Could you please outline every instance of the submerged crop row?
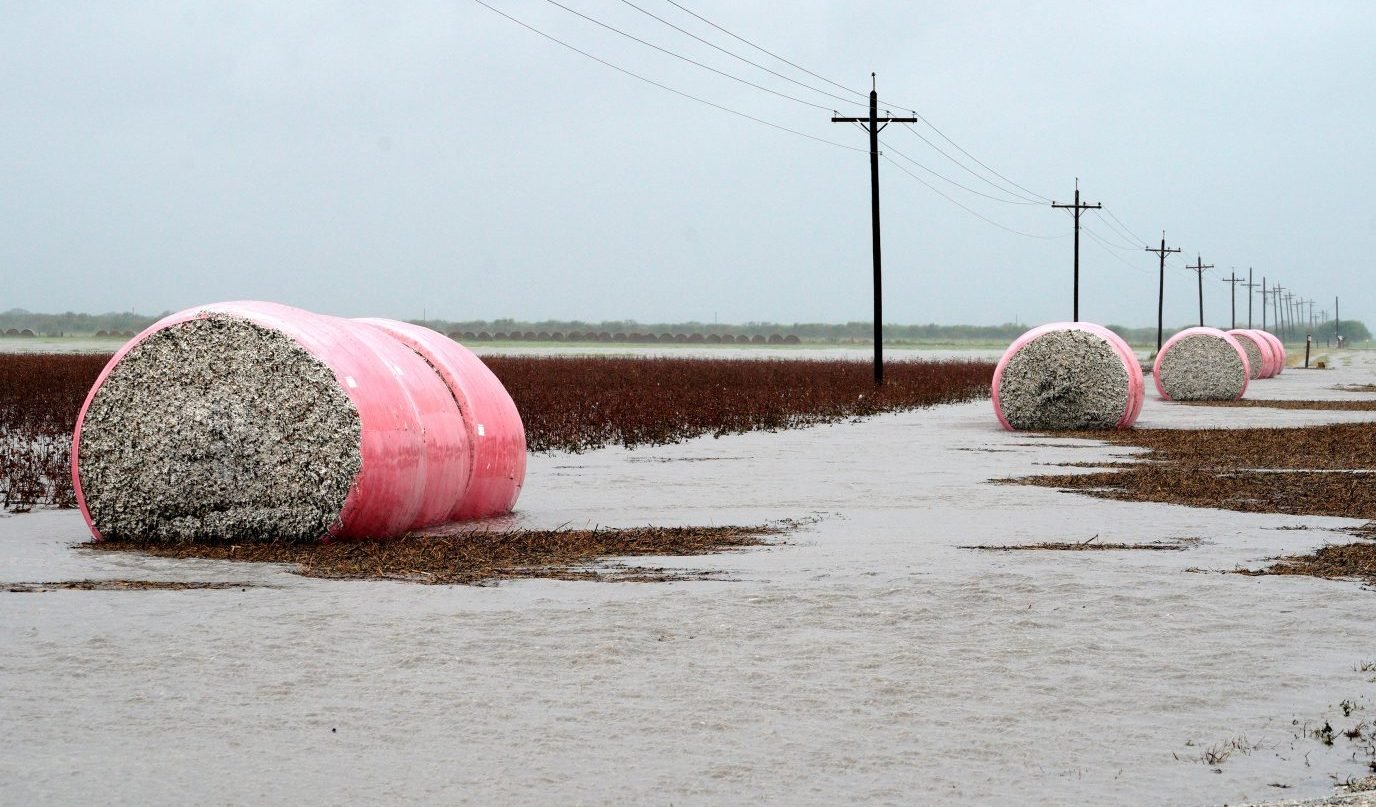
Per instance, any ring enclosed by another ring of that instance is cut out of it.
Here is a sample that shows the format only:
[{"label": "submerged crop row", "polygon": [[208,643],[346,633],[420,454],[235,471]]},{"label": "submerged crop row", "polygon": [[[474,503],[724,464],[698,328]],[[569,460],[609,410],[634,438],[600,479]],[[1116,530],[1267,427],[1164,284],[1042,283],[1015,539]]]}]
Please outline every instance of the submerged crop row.
[{"label": "submerged crop row", "polygon": [[[887,366],[885,387],[874,388],[869,363],[839,360],[662,358],[622,357],[484,357],[514,399],[525,425],[530,451],[581,451],[607,445],[667,444],[702,435],[791,428],[879,413],[987,397],[993,364],[967,361],[895,362]],[[70,354],[0,354],[0,505],[15,512],[40,504],[71,506],[70,439],[81,404],[109,356]]]}]

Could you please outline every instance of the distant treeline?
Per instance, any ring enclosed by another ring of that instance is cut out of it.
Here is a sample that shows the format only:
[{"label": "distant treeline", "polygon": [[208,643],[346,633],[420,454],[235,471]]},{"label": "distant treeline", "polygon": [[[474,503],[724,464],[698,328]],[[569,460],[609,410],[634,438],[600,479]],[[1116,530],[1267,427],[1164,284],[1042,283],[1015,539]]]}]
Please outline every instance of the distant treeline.
[{"label": "distant treeline", "polygon": [[[597,341],[600,334],[654,334],[663,342],[663,335],[701,336],[703,341],[724,341],[728,335],[736,342],[795,337],[804,342],[835,344],[868,344],[873,334],[870,322],[824,323],[794,323],[748,322],[741,324],[691,322],[669,323],[642,323],[632,320],[591,322],[550,320],[524,321],[509,319],[456,321],[432,319],[417,323],[445,333],[518,334],[525,340],[540,334],[580,335],[581,341]],[[49,315],[14,309],[0,313],[0,334],[28,330],[39,336],[114,334],[138,332],[166,314],[144,315],[126,312],[93,315],[70,312]],[[1024,323],[1006,323],[999,325],[885,325],[885,342],[922,344],[983,342],[1008,343],[1032,326]],[[1155,327],[1131,328],[1111,324],[1107,326],[1133,344],[1147,346],[1155,345]],[[1370,340],[1371,334],[1363,323],[1353,320],[1341,320],[1341,332],[1350,344]],[[1333,336],[1333,321],[1320,324],[1313,331],[1316,341],[1322,343]],[[1184,327],[1166,329],[1167,336]],[[1290,338],[1302,341],[1302,331]]]}]

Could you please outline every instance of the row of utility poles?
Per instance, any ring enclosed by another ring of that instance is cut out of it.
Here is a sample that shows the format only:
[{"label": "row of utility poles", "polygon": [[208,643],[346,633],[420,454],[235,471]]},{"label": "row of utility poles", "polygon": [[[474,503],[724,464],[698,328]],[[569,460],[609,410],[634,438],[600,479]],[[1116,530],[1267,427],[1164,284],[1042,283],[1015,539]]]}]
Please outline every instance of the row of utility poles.
[{"label": "row of utility poles", "polygon": [[[831,122],[858,124],[869,136],[872,224],[874,382],[882,386],[884,377],[883,352],[881,246],[879,178],[879,134],[889,123],[917,123],[917,117],[880,116],[875,76],[872,72],[872,89],[869,95],[869,115],[862,117],[847,117],[834,114]],[[1262,301],[1262,328],[1267,329],[1268,299],[1281,335],[1298,336],[1298,323],[1304,321],[1304,308],[1308,307],[1308,325],[1311,332],[1314,325],[1314,301],[1298,298],[1275,283],[1268,289],[1264,275],[1260,284]],[[1073,321],[1079,321],[1079,269],[1080,217],[1085,210],[1102,208],[1102,204],[1082,202],[1077,177],[1073,203],[1050,202],[1053,208],[1071,210],[1074,221],[1073,293]],[[1164,230],[1159,247],[1146,246],[1145,250],[1158,254],[1160,262],[1158,306],[1157,351],[1162,347],[1164,302],[1165,262],[1167,254],[1182,252],[1179,247],[1167,248]],[[1252,291],[1259,285],[1252,282],[1252,271],[1249,267],[1248,282],[1243,284],[1233,271],[1224,281],[1229,283],[1232,294],[1232,327],[1237,328],[1236,305],[1236,287],[1241,285],[1248,289],[1248,328],[1252,327]],[[1200,325],[1204,326],[1203,271],[1214,268],[1197,255],[1195,264],[1187,267],[1197,273]],[[1334,299],[1334,339],[1339,340],[1338,300]],[[1324,310],[1320,322],[1328,320]]]}]

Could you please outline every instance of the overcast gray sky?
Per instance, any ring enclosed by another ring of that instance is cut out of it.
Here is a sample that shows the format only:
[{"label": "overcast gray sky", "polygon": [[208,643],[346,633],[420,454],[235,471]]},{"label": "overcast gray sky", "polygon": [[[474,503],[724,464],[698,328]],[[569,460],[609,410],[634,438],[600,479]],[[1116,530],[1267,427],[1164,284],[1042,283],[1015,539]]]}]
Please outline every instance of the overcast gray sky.
[{"label": "overcast gray sky", "polygon": [[[154,312],[232,298],[272,299],[335,314],[453,318],[836,321],[869,320],[871,311],[869,177],[866,133],[828,118],[865,110],[780,79],[693,40],[620,0],[559,0],[569,7],[672,51],[821,107],[776,97],[633,42],[543,0],[484,0],[496,8],[591,54],[685,93],[857,151],[783,132],[649,85],[538,36],[471,0],[385,3],[0,2],[0,274],[0,309]],[[1203,277],[1208,324],[1228,325],[1228,272],[1263,274],[1328,309],[1341,294],[1344,316],[1371,318],[1375,245],[1376,2],[925,2],[677,0],[684,8],[835,83],[864,93],[875,70],[883,108],[925,118],[966,151],[1023,188],[1016,196],[1069,201],[1078,175],[1086,202],[1102,202],[1118,221],[1088,211],[1083,224],[1115,249],[1081,237],[1081,318],[1110,324],[1154,324],[1157,259],[1138,240],[1161,238],[1218,267]],[[900,155],[974,190],[1015,202],[1001,182],[925,126],[892,126],[881,135],[886,322],[1041,323],[1071,316],[1072,223],[1066,211],[981,197],[927,173]],[[862,98],[779,62],[661,0],[632,0],[643,9],[786,76],[859,102]],[[1186,324],[1196,315],[1196,276],[1176,258],[1167,264],[1166,324]],[[966,207],[1019,235],[980,219],[901,172],[899,164]],[[918,134],[962,160],[980,179],[935,151]]]}]

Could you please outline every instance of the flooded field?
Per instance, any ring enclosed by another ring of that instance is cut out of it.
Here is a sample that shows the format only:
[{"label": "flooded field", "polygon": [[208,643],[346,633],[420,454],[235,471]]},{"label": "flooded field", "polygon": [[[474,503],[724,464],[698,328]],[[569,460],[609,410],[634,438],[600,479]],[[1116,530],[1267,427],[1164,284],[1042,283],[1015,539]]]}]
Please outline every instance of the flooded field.
[{"label": "flooded field", "polygon": [[[715,577],[671,583],[506,582],[486,587],[304,579],[283,566],[161,559],[72,548],[88,536],[75,510],[0,517],[0,736],[0,801],[7,803],[187,804],[213,793],[232,803],[676,803],[1217,804],[1330,795],[1336,783],[1369,774],[1364,756],[1334,732],[1376,716],[1376,594],[1355,583],[1217,573],[1346,540],[1352,519],[1243,513],[1090,498],[1047,488],[990,484],[995,477],[1075,471],[1057,464],[1126,459],[1137,449],[1001,431],[986,400],[781,432],[698,438],[679,445],[532,456],[513,526],[536,529],[804,522],[763,548],[650,562]],[[1197,407],[1163,403],[1150,393],[1139,427],[1275,426],[1376,420],[1375,412]],[[1248,398],[1370,400],[1376,393],[1334,389],[1376,383],[1376,354],[1336,353],[1338,367],[1253,382]],[[1128,544],[1180,543],[1182,551],[988,552],[961,547],[1093,541]],[[37,590],[20,584],[74,580],[144,580],[170,584],[147,589]]]}]

